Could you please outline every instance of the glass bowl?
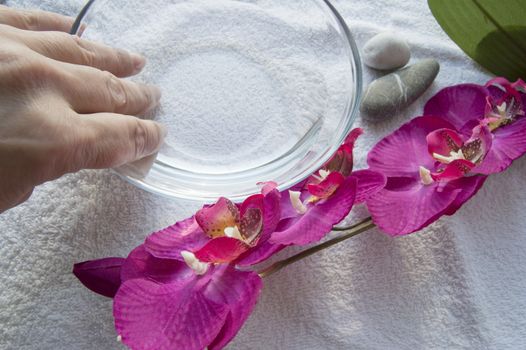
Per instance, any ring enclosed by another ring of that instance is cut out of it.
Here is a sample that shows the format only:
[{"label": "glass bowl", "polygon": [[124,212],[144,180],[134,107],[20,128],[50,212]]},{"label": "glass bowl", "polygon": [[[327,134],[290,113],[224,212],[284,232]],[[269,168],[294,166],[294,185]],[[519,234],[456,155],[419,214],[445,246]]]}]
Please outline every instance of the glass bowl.
[{"label": "glass bowl", "polygon": [[280,189],[288,188],[301,181],[322,166],[336,150],[350,130],[357,113],[362,87],[362,74],[358,51],[344,20],[328,0],[159,0],[118,2],[109,0],[92,0],[82,9],[72,30],[76,34],[83,23],[87,24],[82,37],[145,55],[148,62],[142,73],[130,79],[159,86],[163,94],[161,105],[152,117],[168,127],[168,135],[153,164],[146,160],[147,172],[135,163],[122,167],[116,171],[132,183],[146,190],[165,196],[210,202],[221,196],[240,201],[259,191],[258,182],[276,181]]}]

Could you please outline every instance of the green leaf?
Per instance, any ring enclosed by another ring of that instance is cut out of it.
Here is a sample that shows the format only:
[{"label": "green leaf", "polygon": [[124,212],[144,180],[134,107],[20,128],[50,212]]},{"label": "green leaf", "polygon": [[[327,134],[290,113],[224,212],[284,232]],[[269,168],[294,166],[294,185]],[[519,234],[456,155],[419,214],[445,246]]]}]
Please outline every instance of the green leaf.
[{"label": "green leaf", "polygon": [[431,11],[440,25],[455,43],[467,54],[477,62],[495,75],[503,76],[513,81],[519,78],[526,79],[526,0],[427,0]]}]

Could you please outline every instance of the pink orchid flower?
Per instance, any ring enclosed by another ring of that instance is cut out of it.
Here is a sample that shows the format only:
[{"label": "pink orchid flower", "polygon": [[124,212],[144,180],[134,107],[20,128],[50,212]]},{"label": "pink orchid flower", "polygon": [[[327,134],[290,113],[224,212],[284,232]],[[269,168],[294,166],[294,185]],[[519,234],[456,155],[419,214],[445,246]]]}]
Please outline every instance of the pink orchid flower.
[{"label": "pink orchid flower", "polygon": [[199,350],[206,348],[210,350],[222,349],[232,340],[251,313],[258,299],[262,286],[262,279],[254,272],[236,270],[231,264],[211,265],[204,274],[199,275],[184,262],[173,259],[159,259],[148,253],[144,246],[139,246],[130,255],[122,266],[121,275],[122,284],[114,298],[114,308],[115,327],[121,341],[132,349],[143,350],[149,349],[164,350],[178,349]]},{"label": "pink orchid flower", "polygon": [[441,118],[425,116],[413,119],[379,142],[368,154],[369,168],[387,175],[387,185],[380,191],[366,200],[367,206],[376,224],[384,231],[393,236],[407,234],[419,230],[435,221],[443,215],[453,215],[460,206],[474,195],[485,181],[486,176],[472,176],[471,171],[483,163],[486,154],[491,145],[491,138],[487,127],[476,126],[469,137],[465,137],[456,131],[453,125]]},{"label": "pink orchid flower", "polygon": [[317,172],[301,183],[282,193],[281,200],[281,218],[276,228],[267,240],[262,240],[258,246],[242,255],[236,264],[242,266],[254,265],[265,260],[277,252],[290,245],[304,245],[318,241],[331,231],[334,225],[338,224],[348,215],[354,204],[363,202],[367,198],[380,190],[385,185],[386,179],[381,173],[370,170],[353,171],[353,151],[355,142],[363,132],[361,129],[353,129],[344,142],[330,160]]},{"label": "pink orchid flower", "polygon": [[199,274],[204,274],[208,265],[222,263],[231,263],[267,242],[279,223],[281,214],[280,203],[281,194],[275,188],[275,183],[265,183],[262,189],[262,193],[249,197],[241,205],[236,205],[225,198],[220,198],[217,203],[211,206],[206,206],[197,212],[195,216],[160,231],[152,234],[146,239],[145,246],[150,253],[157,258],[183,260]]},{"label": "pink orchid flower", "polygon": [[385,184],[386,179],[382,174],[371,170],[364,170],[353,172],[353,151],[354,145],[359,136],[363,133],[363,129],[353,129],[333,157],[317,172],[306,180],[305,182],[283,194],[281,203],[282,209],[282,221],[269,240],[272,245],[304,245],[318,241],[331,231],[334,225],[338,224],[348,215],[354,204],[363,202],[365,198],[379,191]]},{"label": "pink orchid flower", "polygon": [[503,171],[509,167],[514,160],[526,153],[526,117],[525,113],[526,99],[526,84],[520,80],[512,84],[503,78],[497,78],[490,81],[484,86],[472,84],[463,84],[446,88],[442,90],[429,100],[424,109],[424,115],[430,115],[440,117],[448,121],[464,137],[469,137],[474,127],[478,125],[488,126],[492,136],[492,144],[483,162],[473,172],[487,175]]},{"label": "pink orchid flower", "polygon": [[221,349],[232,340],[251,313],[256,303],[262,287],[262,280],[255,272],[239,271],[229,264],[212,265],[202,276],[198,274],[183,261],[172,259],[161,259],[153,256],[141,245],[131,252],[127,259],[111,258],[98,260],[75,265],[74,273],[87,287],[98,293],[114,298],[113,309],[115,325],[119,340],[131,348],[138,350],[165,350],[178,349],[199,350],[206,348],[213,350]]}]

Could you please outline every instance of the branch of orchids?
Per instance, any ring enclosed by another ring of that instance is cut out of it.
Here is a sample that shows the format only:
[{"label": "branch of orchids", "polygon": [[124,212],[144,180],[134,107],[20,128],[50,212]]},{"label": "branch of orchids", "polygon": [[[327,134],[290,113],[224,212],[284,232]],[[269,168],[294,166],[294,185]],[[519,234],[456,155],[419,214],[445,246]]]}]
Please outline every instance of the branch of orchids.
[{"label": "branch of orchids", "polygon": [[364,232],[376,227],[371,218],[370,217],[354,225],[342,228],[336,227],[332,231],[345,232],[345,233],[303,251],[286,259],[279,261],[260,271],[258,273],[261,278],[265,278],[294,263],[330,247]]}]

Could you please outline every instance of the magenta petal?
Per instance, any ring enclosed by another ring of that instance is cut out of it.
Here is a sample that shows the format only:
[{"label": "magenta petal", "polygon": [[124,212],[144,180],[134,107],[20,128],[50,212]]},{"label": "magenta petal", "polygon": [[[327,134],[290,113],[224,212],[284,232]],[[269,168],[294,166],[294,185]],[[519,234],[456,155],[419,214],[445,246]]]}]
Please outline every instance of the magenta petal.
[{"label": "magenta petal", "polygon": [[181,252],[186,250],[190,251],[198,249],[204,245],[210,240],[201,229],[194,218],[192,217],[155,233],[153,233],[146,238],[145,245],[146,250],[157,258],[174,259],[183,261],[181,254]]},{"label": "magenta petal", "polygon": [[375,145],[368,155],[368,164],[371,170],[380,172],[388,177],[392,176],[397,177],[413,177],[419,173],[420,165],[429,169],[434,168],[434,162],[433,158],[429,156],[426,138],[429,133],[441,128],[453,129],[453,126],[441,118],[424,116],[425,117],[418,117],[403,125],[397,130],[383,139]]},{"label": "magenta petal", "polygon": [[475,119],[480,120],[484,118],[486,103],[486,98],[489,94],[486,88],[482,86],[473,84],[462,84],[443,89],[439,92],[427,102],[424,108],[424,115],[442,117],[454,126],[450,129],[461,130],[468,120]]},{"label": "magenta petal", "polygon": [[241,205],[240,212],[243,217],[248,209],[257,208],[261,210],[263,214],[263,228],[259,242],[265,242],[276,227],[279,222],[281,214],[281,193],[275,189],[270,190],[272,191],[267,191],[265,195],[257,194],[259,195],[254,195],[246,199]]},{"label": "magenta petal", "polygon": [[360,128],[356,128],[351,131],[346,138],[344,142],[330,159],[322,168],[331,172],[337,172],[341,173],[346,178],[351,172],[353,168],[353,151],[354,145],[359,136],[363,134],[363,130]]},{"label": "magenta petal", "polygon": [[[281,220],[289,218],[297,217],[298,213],[294,207],[292,205],[290,197],[290,191],[296,191],[291,189],[288,191],[283,192],[280,202],[281,214]],[[306,191],[302,191],[302,201],[307,198],[310,194]],[[300,191],[302,190],[297,190]]]},{"label": "magenta petal", "polygon": [[269,240],[270,243],[284,245],[303,245],[318,241],[331,231],[333,226],[343,220],[349,213],[354,203],[356,193],[357,179],[353,177],[349,177],[345,181],[331,197],[314,205],[309,206],[307,212],[301,216],[289,227],[282,231],[274,233]]},{"label": "magenta petal", "polygon": [[188,277],[193,276],[193,272],[188,267],[185,262],[173,259],[161,259],[155,257],[146,251],[144,245],[140,245],[131,252],[122,266],[121,273],[121,280],[124,282],[130,279],[139,278],[145,278],[164,283],[168,283],[177,280],[181,280]]},{"label": "magenta petal", "polygon": [[430,185],[423,185],[418,179],[400,178],[389,178],[386,188],[367,200],[367,206],[376,225],[382,230],[392,236],[408,234],[417,231],[433,222],[440,217],[443,213],[454,201],[461,189],[450,186],[440,189],[440,184],[436,182]]},{"label": "magenta petal", "polygon": [[206,207],[198,211],[195,216],[197,222],[204,232],[211,238],[219,237],[224,235],[224,229],[228,227],[233,227],[239,224],[240,214],[236,205],[226,198],[222,197],[214,205]]},{"label": "magenta petal", "polygon": [[493,135],[487,126],[482,125],[478,125],[473,128],[472,135],[464,144],[462,147],[462,151],[465,158],[475,163],[478,163],[482,161],[490,149],[493,141]]},{"label": "magenta petal", "polygon": [[256,194],[249,197],[241,204],[239,209],[240,215],[240,216],[244,216],[248,209],[258,209],[262,211],[263,213],[264,209],[264,203],[263,203],[265,196],[262,194]]},{"label": "magenta petal", "polygon": [[215,268],[211,283],[208,284],[204,293],[208,299],[220,304],[225,302],[229,307],[230,311],[221,330],[218,335],[208,347],[209,350],[218,350],[222,349],[231,341],[241,328],[253,310],[258,298],[263,285],[261,278],[255,272],[244,272],[235,270],[231,265],[223,265]]},{"label": "magenta petal", "polygon": [[259,242],[265,242],[271,234],[276,228],[280,220],[281,216],[281,194],[278,190],[273,190],[265,195],[263,202],[263,229],[262,236]]},{"label": "magenta petal", "polygon": [[262,243],[256,247],[251,249],[239,257],[240,258],[236,261],[236,265],[243,266],[249,266],[261,263],[286,247],[282,245],[273,244],[267,241]]},{"label": "magenta petal", "polygon": [[494,137],[489,151],[481,164],[473,170],[478,173],[487,175],[500,172],[508,168],[514,160],[526,153],[526,116],[518,119],[511,124],[500,127],[494,131]]},{"label": "magenta petal", "polygon": [[[519,79],[518,81],[512,84],[506,79],[501,77],[497,77],[489,81],[486,85],[487,89],[494,88],[500,89],[504,92],[503,94],[499,93],[495,94],[492,93],[492,97],[497,101],[502,102],[507,98],[511,98],[511,97],[520,103],[522,99],[518,90],[524,87],[522,80]],[[496,99],[500,96],[500,100]]]},{"label": "magenta petal", "polygon": [[356,128],[352,130],[351,131],[347,136],[344,142],[345,146],[346,145],[354,144],[359,137],[364,133],[363,129],[359,128]]},{"label": "magenta petal", "polygon": [[318,184],[308,184],[308,191],[314,196],[318,198],[323,199],[327,198],[331,196],[345,180],[344,176],[338,172],[331,172],[323,181]]},{"label": "magenta petal", "polygon": [[267,181],[269,182],[261,182],[257,183],[258,186],[262,186],[261,191],[262,195],[266,196],[268,194],[276,189],[278,185],[276,182],[272,181]]},{"label": "magenta petal", "polygon": [[355,177],[357,180],[357,189],[355,203],[357,204],[362,203],[368,198],[380,191],[386,185],[387,179],[384,175],[378,172],[366,169],[368,170],[360,170],[352,172],[351,176]]},{"label": "magenta petal", "polygon": [[208,243],[199,250],[195,252],[195,256],[202,262],[217,263],[228,263],[233,261],[248,250],[251,248],[248,245],[241,241],[235,238],[225,237],[220,237],[209,241]]},{"label": "magenta petal", "polygon": [[207,347],[217,336],[223,326],[229,310],[226,305],[209,300],[198,287],[199,280],[192,280],[187,283],[179,283],[161,284],[144,279],[133,279],[123,283],[114,300],[114,314],[116,331],[122,338],[122,342],[134,350],[171,350],[175,349],[196,350],[201,350]]},{"label": "magenta petal", "polygon": [[239,226],[239,230],[241,234],[246,240],[249,245],[254,246],[258,242],[263,226],[263,222],[262,211],[257,208],[249,208],[244,214],[241,219]]},{"label": "magenta petal", "polygon": [[73,270],[74,275],[78,278],[83,285],[94,292],[107,297],[112,298],[114,297],[121,284],[120,273],[121,267],[125,260],[124,258],[106,258],[102,259],[75,264]]},{"label": "magenta petal", "polygon": [[449,156],[452,151],[457,151],[463,146],[463,141],[460,135],[456,131],[449,129],[438,129],[428,134],[426,138],[428,146],[428,151],[431,156],[437,154],[445,156]]},{"label": "magenta petal", "polygon": [[475,165],[471,162],[463,159],[458,159],[446,165],[445,166],[443,171],[436,174],[432,174],[433,179],[439,181],[447,181],[457,179],[463,177],[473,169]]},{"label": "magenta petal", "polygon": [[451,186],[454,188],[462,188],[462,191],[458,193],[454,201],[448,208],[444,213],[444,215],[452,215],[466,202],[477,193],[484,183],[487,177],[488,176],[471,176],[469,177],[464,177],[450,182],[447,186]]}]

